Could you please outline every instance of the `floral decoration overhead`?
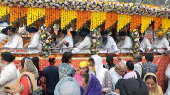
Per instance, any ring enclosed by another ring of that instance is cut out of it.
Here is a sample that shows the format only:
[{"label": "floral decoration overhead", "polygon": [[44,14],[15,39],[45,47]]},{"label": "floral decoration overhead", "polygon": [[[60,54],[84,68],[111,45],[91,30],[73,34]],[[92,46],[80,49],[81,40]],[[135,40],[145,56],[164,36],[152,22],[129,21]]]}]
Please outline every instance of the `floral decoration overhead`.
[{"label": "floral decoration overhead", "polygon": [[150,5],[140,4],[142,5],[136,5],[133,3],[124,3],[112,1],[75,1],[77,0],[69,1],[65,1],[45,0],[37,0],[39,1],[31,0],[1,0],[1,4],[4,5],[10,6],[27,7],[42,7],[58,9],[71,10],[89,11],[96,12],[116,12],[120,14],[126,14],[133,15],[135,14],[147,16],[152,16],[165,17],[170,16],[170,9],[156,6]]}]

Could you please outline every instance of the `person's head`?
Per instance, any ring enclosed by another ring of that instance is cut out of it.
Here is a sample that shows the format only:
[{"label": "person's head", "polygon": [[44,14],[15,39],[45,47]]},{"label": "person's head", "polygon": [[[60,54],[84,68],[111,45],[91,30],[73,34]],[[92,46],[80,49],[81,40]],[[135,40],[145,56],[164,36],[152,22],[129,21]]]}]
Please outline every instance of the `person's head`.
[{"label": "person's head", "polygon": [[115,85],[115,90],[119,90],[120,88],[121,83],[125,80],[123,79],[119,79]]},{"label": "person's head", "polygon": [[130,60],[129,59],[126,63],[126,64],[128,71],[133,71],[134,69],[134,62]]},{"label": "person's head", "polygon": [[115,28],[113,28],[111,29],[112,35],[116,35],[117,31],[117,29]]},{"label": "person's head", "polygon": [[106,56],[106,61],[108,64],[108,65],[110,68],[115,66],[115,64],[113,62],[113,55],[109,54]]},{"label": "person's head", "polygon": [[89,60],[89,66],[92,71],[95,71],[95,63],[93,58],[91,58],[93,57],[89,58],[88,62]]},{"label": "person's head", "polygon": [[54,95],[81,95],[80,92],[81,94],[80,90],[80,86],[79,85],[74,78],[68,76],[63,78],[57,83],[56,87],[55,85]]},{"label": "person's head", "polygon": [[18,67],[18,68],[20,72],[21,73],[25,72],[29,72],[33,74],[35,78],[36,79],[37,79],[39,75],[38,72],[37,68],[35,66],[32,61],[32,60],[25,58],[24,60],[24,57],[21,61],[21,62]]},{"label": "person's head", "polygon": [[7,29],[5,28],[4,27],[1,31],[1,33],[7,35]]},{"label": "person's head", "polygon": [[56,61],[56,59],[54,55],[49,55],[48,58],[48,62],[51,64],[49,65],[54,65]]},{"label": "person's head", "polygon": [[76,33],[78,32],[74,31],[69,32],[71,33],[72,37],[74,37],[78,34]]},{"label": "person's head", "polygon": [[88,73],[88,68],[89,62],[87,61],[84,61],[80,62],[79,66],[79,70],[81,75],[84,75]]},{"label": "person's head", "polygon": [[155,74],[151,73],[147,73],[144,78],[144,80],[146,84],[147,85],[149,90],[155,90],[155,89],[157,85],[157,79]]},{"label": "person's head", "polygon": [[31,59],[34,64],[39,72],[39,58],[38,57],[34,57]]},{"label": "person's head", "polygon": [[107,30],[102,30],[101,33],[103,39],[102,40],[102,44],[105,45],[106,45],[108,41],[107,37],[108,33]]},{"label": "person's head", "polygon": [[136,64],[137,63],[142,61],[142,55],[138,54],[135,54],[133,58],[133,60]]},{"label": "person's head", "polygon": [[115,70],[119,75],[123,76],[126,72],[127,68],[124,62],[120,61],[116,63],[115,66]]},{"label": "person's head", "polygon": [[12,35],[15,34],[16,30],[16,28],[12,26],[8,26],[7,28],[6,26],[7,32],[8,35]]},{"label": "person's head", "polygon": [[27,29],[27,32],[31,33],[30,34],[30,36],[33,36],[37,31],[38,33],[38,29],[34,27],[30,27],[32,28]]},{"label": "person's head", "polygon": [[62,59],[62,63],[71,63],[72,61],[72,53],[70,52],[65,52],[63,55]]},{"label": "person's head", "polygon": [[11,63],[11,61],[12,63],[14,59],[15,61],[15,56],[14,56],[9,52],[2,52],[1,55],[2,56],[1,61],[2,64],[7,65]]},{"label": "person's head", "polygon": [[67,35],[67,30],[65,29],[59,29],[58,31],[58,35],[61,37],[65,37],[63,36]]},{"label": "person's head", "polygon": [[121,31],[119,35],[120,39],[120,40],[124,40],[127,35],[128,34],[124,31],[122,31],[122,33]]},{"label": "person's head", "polygon": [[126,79],[123,81],[122,82],[120,86],[119,92],[120,90],[120,95],[149,95],[149,91],[145,83],[145,82],[140,79],[136,79],[130,78],[131,79]]},{"label": "person's head", "polygon": [[83,77],[82,82],[83,89],[87,89],[87,87],[89,79],[89,74],[85,74]]},{"label": "person's head", "polygon": [[158,40],[162,40],[163,38],[164,32],[163,31],[159,31],[159,33],[158,31],[156,35],[158,38]]},{"label": "person's head", "polygon": [[152,53],[148,53],[145,55],[145,59],[148,61],[152,62],[154,59],[154,57]]},{"label": "person's head", "polygon": [[80,39],[84,39],[88,34],[89,30],[87,29],[83,29],[79,32],[79,36],[82,38]]}]

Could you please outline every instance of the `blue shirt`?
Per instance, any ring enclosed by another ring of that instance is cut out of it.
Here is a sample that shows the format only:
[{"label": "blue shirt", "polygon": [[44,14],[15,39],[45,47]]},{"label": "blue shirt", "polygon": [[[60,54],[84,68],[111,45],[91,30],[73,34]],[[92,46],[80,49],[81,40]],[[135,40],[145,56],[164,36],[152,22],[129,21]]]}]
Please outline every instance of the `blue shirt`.
[{"label": "blue shirt", "polygon": [[46,90],[49,92],[54,92],[55,87],[56,85],[59,81],[59,76],[58,67],[51,65],[45,68],[44,69],[42,73],[42,77],[45,77],[46,79]]}]

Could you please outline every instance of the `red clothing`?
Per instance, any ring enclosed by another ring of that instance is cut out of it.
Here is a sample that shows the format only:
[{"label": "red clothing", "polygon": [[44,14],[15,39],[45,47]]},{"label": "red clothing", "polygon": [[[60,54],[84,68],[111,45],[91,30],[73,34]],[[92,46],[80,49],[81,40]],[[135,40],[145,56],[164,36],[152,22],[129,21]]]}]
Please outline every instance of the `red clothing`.
[{"label": "red clothing", "polygon": [[22,94],[20,95],[28,95],[29,93],[29,85],[27,76],[23,76],[20,81],[20,83],[24,85],[24,90]]}]

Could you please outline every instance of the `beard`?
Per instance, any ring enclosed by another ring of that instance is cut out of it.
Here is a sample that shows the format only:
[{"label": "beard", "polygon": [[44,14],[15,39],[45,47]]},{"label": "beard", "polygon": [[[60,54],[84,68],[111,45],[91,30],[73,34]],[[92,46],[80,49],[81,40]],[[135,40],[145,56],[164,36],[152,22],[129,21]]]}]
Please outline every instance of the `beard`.
[{"label": "beard", "polygon": [[144,38],[145,37],[140,37],[139,41],[142,42],[142,41]]},{"label": "beard", "polygon": [[164,38],[162,37],[158,38],[158,40],[160,41]]},{"label": "beard", "polygon": [[106,45],[108,40],[107,41],[107,37],[103,37],[102,44],[105,46]]},{"label": "beard", "polygon": [[121,41],[125,40],[125,38],[120,38]]}]

